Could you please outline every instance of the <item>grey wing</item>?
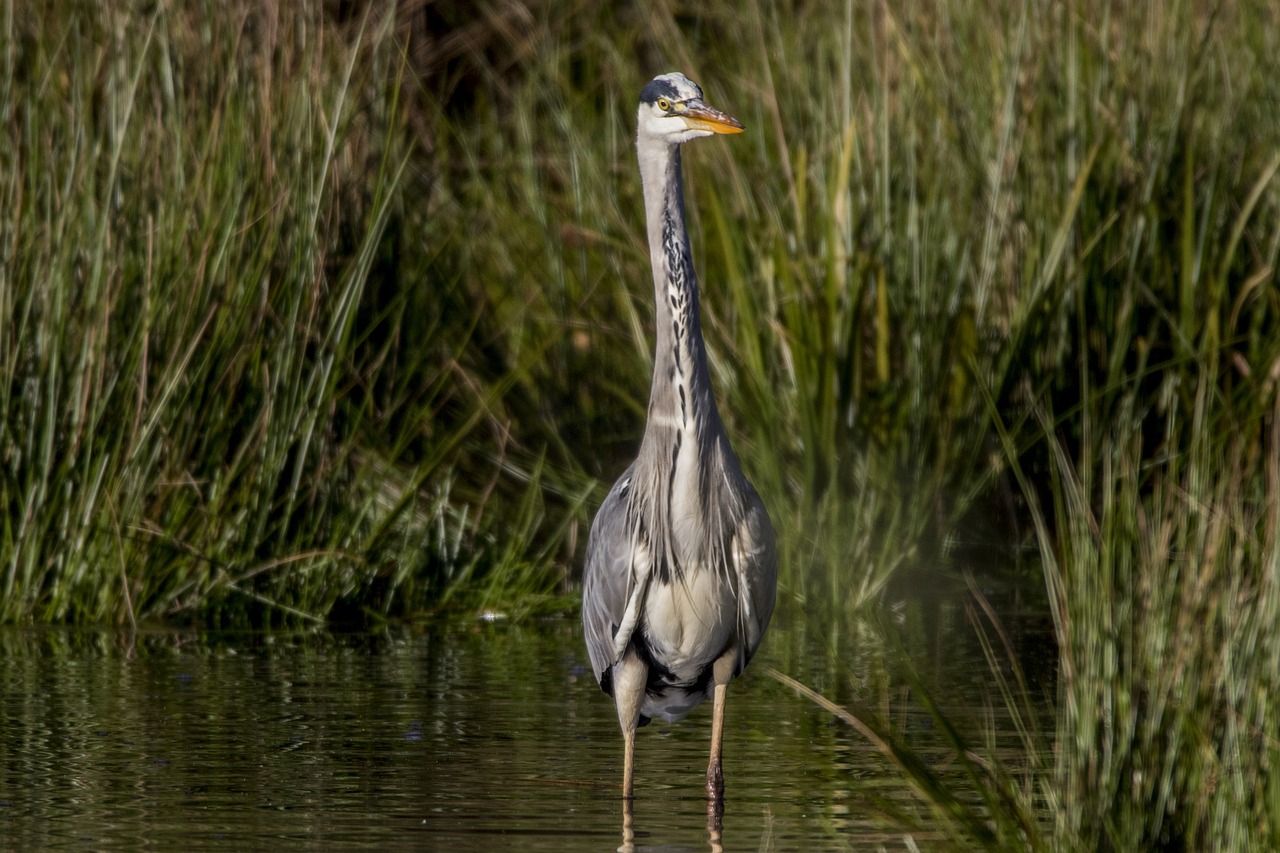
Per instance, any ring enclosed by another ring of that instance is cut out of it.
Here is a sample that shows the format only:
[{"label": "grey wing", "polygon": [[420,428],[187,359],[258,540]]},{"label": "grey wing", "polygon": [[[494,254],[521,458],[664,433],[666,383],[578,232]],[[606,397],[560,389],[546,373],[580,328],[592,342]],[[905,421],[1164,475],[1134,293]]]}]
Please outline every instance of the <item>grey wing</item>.
[{"label": "grey wing", "polygon": [[738,669],[744,668],[758,648],[770,621],[776,600],[777,555],[775,534],[766,510],[755,489],[748,484],[747,513],[739,524],[734,546],[733,557],[738,583],[738,630],[742,643],[743,655]]},{"label": "grey wing", "polygon": [[594,676],[605,692],[612,694],[611,667],[618,660],[616,632],[623,623],[635,590],[633,543],[627,524],[627,493],[630,487],[632,470],[628,469],[611,489],[596,515],[589,535],[584,573],[582,616],[585,638]]}]

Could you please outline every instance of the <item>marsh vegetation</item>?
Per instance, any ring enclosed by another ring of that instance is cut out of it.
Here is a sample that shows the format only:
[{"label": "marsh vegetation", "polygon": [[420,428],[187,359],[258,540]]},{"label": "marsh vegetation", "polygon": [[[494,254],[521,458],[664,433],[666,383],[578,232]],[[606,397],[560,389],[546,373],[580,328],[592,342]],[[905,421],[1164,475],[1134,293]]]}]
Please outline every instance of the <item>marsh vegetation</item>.
[{"label": "marsh vegetation", "polygon": [[[700,145],[687,187],[714,380],[735,446],[781,532],[780,597],[833,624],[879,607],[885,587],[909,569],[975,564],[1042,589],[1060,657],[1052,727],[1025,726],[1028,763],[974,762],[993,797],[971,811],[933,791],[958,840],[1101,849],[1280,847],[1280,430],[1280,288],[1280,18],[1266,2],[778,3],[602,8],[584,3],[403,4],[396,15],[360,5],[6,3],[0,21],[0,620],[123,624],[171,620],[230,626],[416,619],[459,608],[520,615],[571,609],[589,515],[637,444],[650,379],[652,298],[632,145],[635,93],[654,72],[683,69],[749,128],[733,145]],[[1017,710],[1034,701],[1013,672],[992,699]]]}]

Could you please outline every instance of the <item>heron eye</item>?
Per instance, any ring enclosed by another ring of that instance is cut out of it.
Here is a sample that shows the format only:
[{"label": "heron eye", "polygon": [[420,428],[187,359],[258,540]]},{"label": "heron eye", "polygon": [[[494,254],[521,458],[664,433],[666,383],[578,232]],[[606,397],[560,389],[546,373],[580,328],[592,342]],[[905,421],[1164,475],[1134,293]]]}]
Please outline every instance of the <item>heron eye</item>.
[{"label": "heron eye", "polygon": [[668,99],[664,98],[659,98],[657,101],[657,106],[661,111],[666,112],[671,109],[671,103]]}]

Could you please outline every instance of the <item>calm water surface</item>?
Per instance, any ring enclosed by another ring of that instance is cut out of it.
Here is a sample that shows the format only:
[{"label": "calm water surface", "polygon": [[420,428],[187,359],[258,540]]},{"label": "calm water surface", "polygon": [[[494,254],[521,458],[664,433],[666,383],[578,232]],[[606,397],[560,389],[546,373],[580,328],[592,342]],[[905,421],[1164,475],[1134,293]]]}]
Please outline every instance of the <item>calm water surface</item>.
[{"label": "calm water surface", "polygon": [[[619,799],[621,740],[612,706],[590,675],[575,618],[517,626],[479,621],[423,632],[404,630],[375,636],[326,634],[242,635],[159,632],[130,635],[55,631],[0,631],[0,849],[218,848],[259,850],[274,843],[323,849],[356,847],[449,850],[614,850],[625,840]],[[854,710],[889,709],[906,732],[918,731],[924,749],[932,726],[892,673],[894,657],[922,658],[924,675],[945,684],[952,711],[971,719],[983,717],[989,671],[958,606],[902,616],[933,624],[889,648],[870,628],[807,629],[802,614],[781,612],[756,662],[730,689],[725,742],[727,805],[719,833],[709,831],[703,784],[709,733],[709,704],[678,724],[653,723],[637,737],[637,799],[631,823],[635,850],[836,850],[928,846],[928,835],[888,829],[883,806],[918,811],[899,776],[850,728],[764,674],[773,665]]]}]

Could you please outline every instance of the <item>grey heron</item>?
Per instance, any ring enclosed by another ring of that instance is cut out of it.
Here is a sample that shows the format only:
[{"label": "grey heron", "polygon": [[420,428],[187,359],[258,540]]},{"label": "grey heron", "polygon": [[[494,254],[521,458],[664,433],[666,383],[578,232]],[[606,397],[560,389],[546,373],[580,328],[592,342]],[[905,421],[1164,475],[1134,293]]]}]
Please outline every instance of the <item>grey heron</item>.
[{"label": "grey heron", "polygon": [[613,696],[624,739],[623,798],[633,799],[635,731],[655,717],[676,722],[709,696],[713,698],[712,736],[706,784],[709,799],[720,802],[724,789],[721,755],[727,686],[755,654],[773,612],[776,592],[776,537],[762,501],[742,471],[716,406],[700,324],[699,295],[686,228],[681,173],[680,145],[698,137],[743,132],[738,120],[704,103],[701,89],[680,72],[656,76],[642,91],[638,111],[637,151],[642,181],[655,294],[657,336],[647,420],[637,458],[612,487],[595,517],[589,536],[584,574],[582,621],[593,672],[602,689]]}]

